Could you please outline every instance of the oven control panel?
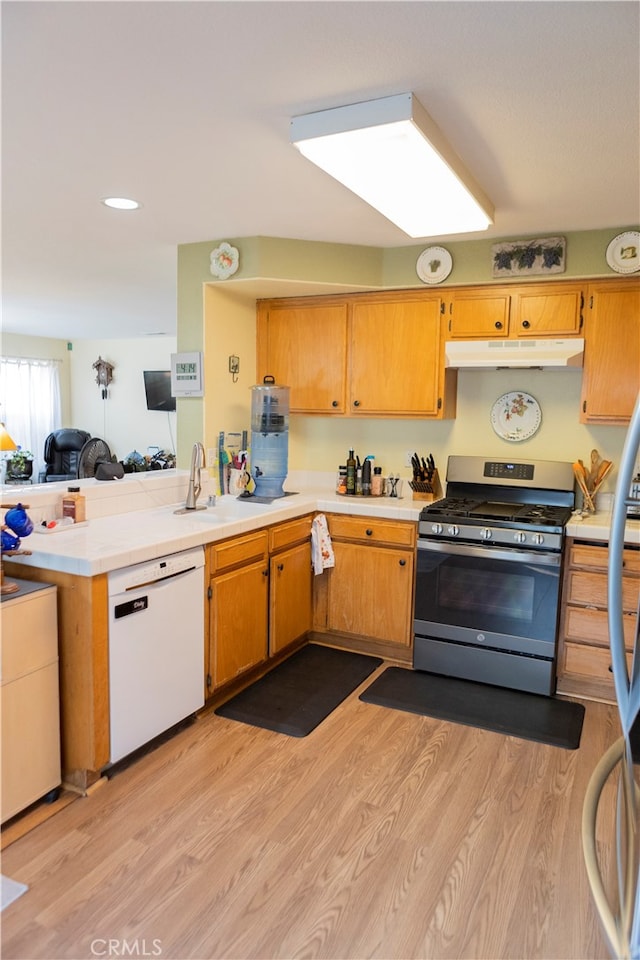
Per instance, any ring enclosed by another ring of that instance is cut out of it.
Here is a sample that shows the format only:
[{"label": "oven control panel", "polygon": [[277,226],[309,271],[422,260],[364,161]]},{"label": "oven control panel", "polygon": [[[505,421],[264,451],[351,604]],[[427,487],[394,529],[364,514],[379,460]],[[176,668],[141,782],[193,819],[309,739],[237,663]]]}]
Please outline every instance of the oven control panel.
[{"label": "oven control panel", "polygon": [[442,521],[424,520],[419,521],[419,539],[468,542],[507,547],[527,547],[556,552],[562,550],[563,534],[557,531],[507,528],[483,526],[463,522],[452,523],[444,519]]},{"label": "oven control panel", "polygon": [[484,467],[484,476],[494,479],[519,480],[529,481],[534,479],[534,464],[519,462],[506,462],[486,461]]}]

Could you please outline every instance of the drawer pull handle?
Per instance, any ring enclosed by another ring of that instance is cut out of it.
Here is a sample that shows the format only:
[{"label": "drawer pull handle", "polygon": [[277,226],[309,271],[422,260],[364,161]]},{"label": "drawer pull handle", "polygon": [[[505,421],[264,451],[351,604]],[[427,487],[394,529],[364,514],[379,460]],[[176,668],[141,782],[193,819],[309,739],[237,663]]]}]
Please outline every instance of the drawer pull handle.
[{"label": "drawer pull handle", "polygon": [[531,325],[529,321],[528,320],[524,320],[522,323],[523,328],[528,329],[529,329]]},{"label": "drawer pull handle", "polygon": [[355,399],[354,404],[355,407],[359,407],[360,405],[360,401]]},{"label": "drawer pull handle", "polygon": [[371,536],[373,535],[373,530],[371,529],[367,529],[366,531],[366,535],[370,537]]},{"label": "drawer pull handle", "polygon": [[503,325],[504,324],[500,321],[496,321],[495,324],[495,328],[498,329],[502,329]]},{"label": "drawer pull handle", "polygon": [[332,403],[332,407],[336,408],[337,406],[338,408],[338,402],[337,400],[333,400]]}]

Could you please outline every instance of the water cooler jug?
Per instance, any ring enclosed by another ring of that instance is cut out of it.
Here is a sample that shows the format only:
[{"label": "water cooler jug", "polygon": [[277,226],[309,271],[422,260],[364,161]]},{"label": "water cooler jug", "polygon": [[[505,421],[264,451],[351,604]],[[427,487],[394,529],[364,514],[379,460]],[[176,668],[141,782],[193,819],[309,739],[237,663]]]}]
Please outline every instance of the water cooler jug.
[{"label": "water cooler jug", "polygon": [[289,387],[276,385],[273,376],[265,376],[263,384],[252,386],[251,423],[251,473],[256,485],[255,495],[274,498],[285,497],[283,486],[288,470],[289,394]]}]

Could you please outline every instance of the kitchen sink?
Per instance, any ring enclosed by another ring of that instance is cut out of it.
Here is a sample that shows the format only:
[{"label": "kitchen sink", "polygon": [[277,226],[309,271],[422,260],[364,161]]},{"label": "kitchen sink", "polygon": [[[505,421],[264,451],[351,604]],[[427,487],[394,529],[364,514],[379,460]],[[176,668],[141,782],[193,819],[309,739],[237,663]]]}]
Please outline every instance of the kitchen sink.
[{"label": "kitchen sink", "polygon": [[253,503],[245,501],[239,501],[235,497],[223,498],[218,497],[215,506],[209,507],[188,512],[180,515],[200,522],[213,524],[253,518],[257,516],[261,516],[269,513],[272,505],[261,503]]}]

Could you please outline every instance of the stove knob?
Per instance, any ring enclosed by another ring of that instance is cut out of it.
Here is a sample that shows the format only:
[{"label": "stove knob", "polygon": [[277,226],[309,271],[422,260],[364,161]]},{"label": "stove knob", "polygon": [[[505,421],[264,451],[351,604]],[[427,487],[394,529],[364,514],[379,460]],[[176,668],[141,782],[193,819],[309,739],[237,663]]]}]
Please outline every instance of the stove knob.
[{"label": "stove knob", "polygon": [[481,539],[486,540],[490,540],[492,537],[492,530],[489,528],[482,528],[480,531],[480,535]]},{"label": "stove knob", "polygon": [[448,534],[452,536],[458,536],[459,532],[459,527],[456,525],[449,525],[447,529]]},{"label": "stove knob", "polygon": [[441,534],[442,532],[442,524],[438,522],[434,522],[431,527],[431,531],[435,534]]},{"label": "stove knob", "polygon": [[519,543],[524,543],[526,540],[526,534],[523,532],[519,531],[514,534],[514,540]]},{"label": "stove knob", "polygon": [[540,533],[537,533],[533,534],[532,539],[533,543],[537,545],[542,545],[544,542],[544,536]]}]

